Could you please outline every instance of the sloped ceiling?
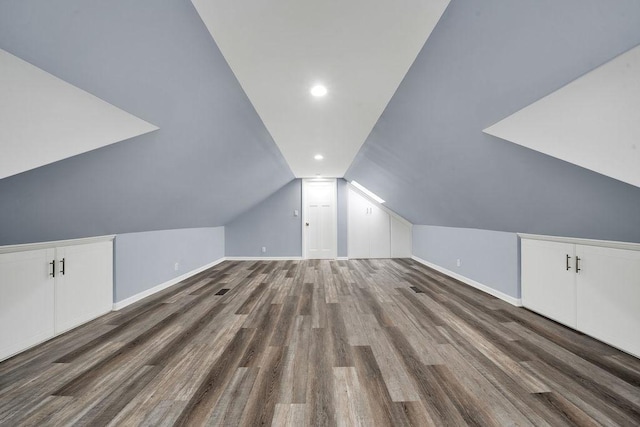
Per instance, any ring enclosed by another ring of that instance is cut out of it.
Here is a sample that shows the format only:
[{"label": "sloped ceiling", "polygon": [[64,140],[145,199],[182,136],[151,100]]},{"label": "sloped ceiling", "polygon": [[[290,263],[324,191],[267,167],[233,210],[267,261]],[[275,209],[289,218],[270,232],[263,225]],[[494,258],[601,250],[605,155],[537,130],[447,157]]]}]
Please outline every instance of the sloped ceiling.
[{"label": "sloped ceiling", "polygon": [[640,187],[640,45],[630,50],[554,92],[484,130],[488,134],[507,140]]},{"label": "sloped ceiling", "polygon": [[143,134],[159,128],[111,105],[0,49],[0,141],[2,141],[2,154],[0,158],[0,179],[69,157]]},{"label": "sloped ceiling", "polygon": [[[399,1],[377,0],[272,0],[267,2],[260,0],[192,0],[203,20],[255,108],[297,177],[313,177],[317,176],[342,177],[447,6],[450,0],[419,0]],[[321,98],[313,98],[309,92],[312,86],[321,83],[327,87],[329,93]],[[314,154],[322,154],[325,158],[320,162],[314,159]]]},{"label": "sloped ceiling", "polygon": [[[36,0],[5,0],[0,3],[0,47],[63,80],[158,126],[159,130],[0,180],[0,245],[134,231],[224,225],[293,179],[294,175],[190,0],[60,0],[52,3]],[[640,189],[552,157],[483,133],[482,130],[558,89],[640,43],[640,3],[635,0],[528,0],[515,2],[452,0],[346,173],[386,199],[388,206],[414,223],[609,239],[640,242]]]},{"label": "sloped ceiling", "polygon": [[507,2],[496,0],[473,2],[453,0],[346,174],[346,179],[355,179],[385,199],[390,207],[416,224],[424,224],[640,242],[640,188],[636,187],[486,134],[482,130],[558,89],[640,43],[640,3],[636,1],[529,1]]},{"label": "sloped ceiling", "polygon": [[294,176],[202,22],[190,1],[124,0],[61,0],[53,3],[31,0],[5,0],[0,3],[0,47],[63,80],[158,126],[157,131],[0,180],[0,245],[136,231],[222,225],[280,188]]}]

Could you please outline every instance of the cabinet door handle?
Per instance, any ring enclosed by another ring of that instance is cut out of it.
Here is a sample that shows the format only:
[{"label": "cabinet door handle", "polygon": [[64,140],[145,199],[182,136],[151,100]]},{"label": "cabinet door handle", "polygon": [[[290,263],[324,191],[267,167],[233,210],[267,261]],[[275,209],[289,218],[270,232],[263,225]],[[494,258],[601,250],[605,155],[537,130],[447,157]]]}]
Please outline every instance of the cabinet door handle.
[{"label": "cabinet door handle", "polygon": [[582,270],[580,268],[579,266],[579,263],[580,259],[577,255],[576,257],[576,273],[577,273]]},{"label": "cabinet door handle", "polygon": [[566,268],[567,272],[571,268],[569,262],[571,258],[567,253],[566,258]]},{"label": "cabinet door handle", "polygon": [[55,278],[56,269],[55,264],[55,259],[48,264],[52,266],[52,270],[50,274],[49,272],[49,275]]},{"label": "cabinet door handle", "polygon": [[61,261],[62,268],[60,272],[63,275],[65,275],[65,259],[64,257]]}]

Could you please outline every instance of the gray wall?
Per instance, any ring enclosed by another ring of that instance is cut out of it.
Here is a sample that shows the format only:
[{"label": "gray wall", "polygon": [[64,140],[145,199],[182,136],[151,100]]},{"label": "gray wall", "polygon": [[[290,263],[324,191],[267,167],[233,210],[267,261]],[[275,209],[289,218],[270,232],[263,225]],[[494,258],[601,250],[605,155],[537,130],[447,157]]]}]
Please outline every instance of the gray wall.
[{"label": "gray wall", "polygon": [[[224,227],[185,229],[121,234],[117,235],[115,241],[114,267],[115,273],[115,284],[114,301],[118,302],[224,257]],[[176,262],[180,264],[178,272],[173,269]]]},{"label": "gray wall", "polygon": [[[247,211],[225,226],[226,256],[252,257],[301,257],[301,228],[302,208],[301,201],[302,179],[295,179],[265,200]],[[347,257],[347,182],[343,179],[337,179],[337,211],[338,257]],[[293,217],[293,209],[298,209],[301,214],[298,218]],[[267,253],[260,252],[262,245],[267,247]]]},{"label": "gray wall", "polygon": [[132,232],[222,225],[268,196],[294,178],[291,171],[189,0],[61,0],[54,2],[34,0],[5,0],[0,3],[0,47],[58,77],[158,126],[160,130],[11,177],[0,180],[0,245]]},{"label": "gray wall", "polygon": [[486,0],[480,1],[452,0],[449,6],[346,174],[347,180],[355,179],[385,199],[387,206],[415,224],[423,224],[640,242],[640,189],[503,140],[481,133],[483,129],[541,98],[640,43],[640,3],[636,0],[524,0],[518,1]]},{"label": "gray wall", "polygon": [[[301,257],[301,228],[302,208],[301,204],[302,180],[294,179],[268,198],[230,222],[225,225],[226,256],[260,257]],[[298,210],[300,216],[294,217],[294,210]],[[267,250],[265,254],[260,251],[263,245]]]},{"label": "gray wall", "polygon": [[[517,234],[484,230],[418,225],[414,225],[412,235],[412,251],[413,255],[440,266],[515,298],[520,298],[519,249],[519,239]],[[461,259],[461,266],[457,267],[457,259]]]}]

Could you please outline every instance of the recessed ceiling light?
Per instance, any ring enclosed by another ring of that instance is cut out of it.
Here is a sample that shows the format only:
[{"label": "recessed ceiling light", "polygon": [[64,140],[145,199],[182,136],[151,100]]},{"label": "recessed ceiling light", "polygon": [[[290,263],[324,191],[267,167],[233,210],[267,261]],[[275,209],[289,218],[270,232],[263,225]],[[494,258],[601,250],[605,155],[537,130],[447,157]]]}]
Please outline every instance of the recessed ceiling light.
[{"label": "recessed ceiling light", "polygon": [[324,158],[325,157],[321,154],[316,154],[314,157],[315,160],[323,160]]},{"label": "recessed ceiling light", "polygon": [[317,97],[321,97],[326,95],[327,93],[327,89],[325,86],[321,85],[316,85],[311,88],[310,92],[313,96]]}]

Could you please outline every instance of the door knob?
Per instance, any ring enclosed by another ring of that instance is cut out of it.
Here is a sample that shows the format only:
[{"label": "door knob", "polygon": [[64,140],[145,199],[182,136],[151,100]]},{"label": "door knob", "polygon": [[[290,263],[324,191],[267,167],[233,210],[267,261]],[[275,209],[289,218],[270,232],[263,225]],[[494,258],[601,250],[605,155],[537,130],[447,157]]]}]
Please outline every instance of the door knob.
[{"label": "door knob", "polygon": [[308,226],[309,226],[309,222],[306,222],[305,225]]}]

